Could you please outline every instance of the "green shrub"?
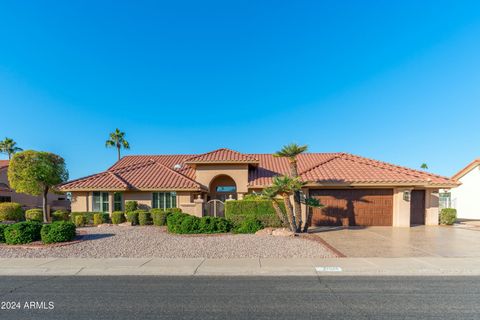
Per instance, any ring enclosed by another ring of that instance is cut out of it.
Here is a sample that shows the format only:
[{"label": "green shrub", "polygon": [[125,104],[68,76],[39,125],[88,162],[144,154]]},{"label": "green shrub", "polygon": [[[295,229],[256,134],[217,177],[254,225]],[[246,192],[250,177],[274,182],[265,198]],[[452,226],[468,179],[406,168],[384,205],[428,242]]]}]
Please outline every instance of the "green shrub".
[{"label": "green shrub", "polygon": [[70,218],[70,214],[68,211],[64,210],[57,210],[52,213],[52,217],[53,221],[68,221]]},{"label": "green shrub", "polygon": [[41,209],[36,208],[34,209],[30,209],[25,211],[25,217],[27,221],[36,221],[43,222],[43,210]]},{"label": "green shrub", "polygon": [[238,225],[234,228],[234,232],[237,233],[254,233],[263,228],[264,227],[261,222],[257,219],[253,217],[249,217],[244,220]]},{"label": "green shrub", "polygon": [[126,215],[126,220],[132,224],[133,225],[138,225],[139,221],[138,222],[138,217],[139,213],[137,209],[136,211],[127,212]]},{"label": "green shrub", "polygon": [[457,213],[456,209],[452,208],[445,208],[441,210],[440,215],[440,222],[441,224],[450,225],[454,224],[456,220],[457,214]]},{"label": "green shrub", "polygon": [[110,220],[110,214],[108,213],[101,213],[102,221],[102,223],[108,223]]},{"label": "green shrub", "polygon": [[151,215],[148,211],[144,210],[137,210],[138,214],[138,221],[140,226],[148,225],[152,224],[152,219]]},{"label": "green shrub", "polygon": [[81,227],[85,225],[85,221],[83,216],[81,215],[77,215],[76,214],[74,223],[76,227]]},{"label": "green shrub", "polygon": [[4,224],[0,224],[0,243],[4,243],[5,242],[5,238],[4,233],[5,229],[10,225]]},{"label": "green shrub", "polygon": [[[266,227],[282,227],[282,223],[276,213],[270,200],[233,200],[225,202],[225,217],[235,225],[240,225],[246,218],[254,218],[258,220]],[[285,211],[284,203],[279,203],[280,208]],[[256,199],[260,196],[252,197],[250,197]]]},{"label": "green shrub", "polygon": [[172,233],[187,234],[210,233],[223,233],[231,231],[232,225],[226,219],[213,217],[204,217],[200,218],[187,214],[176,212],[177,213],[172,213],[167,216],[167,225],[168,231]]},{"label": "green shrub", "polygon": [[138,202],[136,201],[126,201],[125,204],[125,212],[129,212],[136,211],[138,208]]},{"label": "green shrub", "polygon": [[82,216],[83,218],[83,224],[85,225],[89,225],[93,224],[93,220],[94,214],[98,213],[103,214],[103,212],[73,212],[70,214],[71,222],[77,223],[76,222],[76,217],[78,216]]},{"label": "green shrub", "polygon": [[93,223],[95,226],[99,225],[103,223],[103,214],[101,213],[95,213],[93,217]]},{"label": "green shrub", "polygon": [[34,241],[40,240],[41,235],[40,234],[42,226],[41,222],[33,221],[24,221],[26,222],[21,222],[13,224],[7,227],[4,231],[5,242],[8,244],[23,244],[30,243]]},{"label": "green shrub", "polygon": [[19,203],[9,202],[2,202],[4,203],[0,203],[0,221],[22,221],[25,219],[23,210],[20,204]]},{"label": "green shrub", "polygon": [[167,212],[161,209],[151,209],[151,211],[150,211],[154,226],[162,226],[166,224],[166,222]]},{"label": "green shrub", "polygon": [[125,216],[123,212],[121,211],[115,211],[114,213],[113,211],[111,218],[112,224],[118,225],[119,224],[125,222]]},{"label": "green shrub", "polygon": [[41,238],[42,242],[47,244],[52,243],[72,241],[75,237],[76,233],[76,227],[74,223],[67,221],[58,221],[51,224],[45,224],[41,229]]}]

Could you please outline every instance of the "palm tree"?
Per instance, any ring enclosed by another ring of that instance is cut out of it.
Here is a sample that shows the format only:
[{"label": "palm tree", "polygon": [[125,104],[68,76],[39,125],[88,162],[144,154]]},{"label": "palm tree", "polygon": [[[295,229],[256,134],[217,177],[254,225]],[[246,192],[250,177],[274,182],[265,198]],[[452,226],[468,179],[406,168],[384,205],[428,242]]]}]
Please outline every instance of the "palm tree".
[{"label": "palm tree", "polygon": [[428,170],[428,167],[427,163],[422,163],[420,167],[420,168],[424,170]]},{"label": "palm tree", "polygon": [[121,148],[127,149],[131,149],[129,144],[125,139],[125,133],[120,131],[118,127],[114,132],[110,133],[110,137],[105,143],[106,148],[110,147],[114,147],[117,148],[118,161],[121,157],[120,152]]},{"label": "palm tree", "polygon": [[275,176],[273,179],[272,188],[276,193],[281,195],[284,201],[285,206],[287,214],[288,221],[290,225],[291,231],[296,232],[300,232],[302,223],[301,216],[301,211],[295,211],[290,200],[290,196],[301,189],[304,184],[298,178],[294,178],[287,176]]},{"label": "palm tree", "polygon": [[12,155],[16,153],[17,152],[23,151],[24,150],[16,146],[16,142],[13,139],[9,138],[6,137],[3,141],[0,141],[0,152],[8,154],[8,159],[11,160]]},{"label": "palm tree", "polygon": [[[294,143],[292,143],[282,147],[282,149],[273,154],[276,157],[283,157],[287,158],[290,164],[290,173],[291,177],[296,178],[298,177],[298,173],[297,156],[303,152],[307,151],[308,147],[307,145],[300,146]],[[297,218],[297,224],[299,223],[301,229],[302,222],[302,218],[301,206],[300,199],[301,201],[300,193],[301,189],[294,191],[294,204],[295,216],[299,218]]]},{"label": "palm tree", "polygon": [[306,208],[307,212],[307,216],[303,230],[304,233],[308,232],[308,228],[310,227],[313,214],[313,208],[318,208],[323,207],[323,206],[318,199],[314,198],[306,198],[305,201]]},{"label": "palm tree", "polygon": [[287,219],[286,219],[283,211],[280,207],[277,201],[276,197],[278,193],[276,188],[272,186],[271,187],[265,188],[262,193],[262,197],[265,199],[270,200],[275,211],[280,220],[285,227],[288,223]]}]

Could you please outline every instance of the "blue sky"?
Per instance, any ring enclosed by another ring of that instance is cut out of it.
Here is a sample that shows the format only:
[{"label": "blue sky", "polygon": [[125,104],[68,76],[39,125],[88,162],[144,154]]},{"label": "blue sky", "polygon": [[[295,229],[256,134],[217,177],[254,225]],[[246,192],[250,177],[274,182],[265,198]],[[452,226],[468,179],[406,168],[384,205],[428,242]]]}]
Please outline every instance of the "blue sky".
[{"label": "blue sky", "polygon": [[126,154],[199,153],[226,146],[241,152],[262,153],[273,152],[286,143],[295,142],[309,145],[311,152],[349,152],[415,168],[425,161],[433,172],[449,176],[480,155],[480,3],[475,1],[327,1],[102,1],[1,1],[0,7],[0,138],[11,137],[23,148],[55,152],[66,158],[71,179],[103,170],[116,160],[116,152],[103,146],[108,134],[117,127],[126,132],[132,148]]}]

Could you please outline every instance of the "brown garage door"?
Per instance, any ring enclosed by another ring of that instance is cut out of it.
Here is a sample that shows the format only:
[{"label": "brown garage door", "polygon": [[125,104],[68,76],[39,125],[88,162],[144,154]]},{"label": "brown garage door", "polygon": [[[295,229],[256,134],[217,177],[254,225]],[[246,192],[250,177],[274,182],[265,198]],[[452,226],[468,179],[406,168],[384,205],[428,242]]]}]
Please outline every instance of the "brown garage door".
[{"label": "brown garage door", "polygon": [[425,190],[412,190],[411,194],[410,205],[410,221],[411,225],[424,225],[425,223]]},{"label": "brown garage door", "polygon": [[361,226],[391,226],[393,214],[393,189],[318,189],[316,190],[310,190],[310,196],[319,199],[324,206],[323,208],[315,208],[313,212],[312,225],[342,225],[342,220],[348,221],[348,225],[352,226],[356,225]]}]

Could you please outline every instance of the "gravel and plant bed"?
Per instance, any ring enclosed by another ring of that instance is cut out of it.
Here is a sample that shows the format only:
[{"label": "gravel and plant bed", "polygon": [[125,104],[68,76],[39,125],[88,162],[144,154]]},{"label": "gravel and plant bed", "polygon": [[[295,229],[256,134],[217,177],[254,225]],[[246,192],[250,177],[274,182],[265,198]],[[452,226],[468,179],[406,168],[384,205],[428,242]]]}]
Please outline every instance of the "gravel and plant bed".
[{"label": "gravel and plant bed", "polygon": [[310,241],[300,237],[288,237],[260,236],[252,234],[226,234],[204,235],[177,235],[168,233],[164,227],[146,226],[142,227],[138,226],[129,227],[121,226],[102,226],[96,227],[77,228],[82,234],[82,241],[67,246],[38,248],[33,249],[1,247],[0,252],[0,258],[44,258],[48,257],[69,258],[111,258],[120,257],[143,258],[151,257],[168,258],[289,258],[335,257],[334,253],[320,243]]}]

